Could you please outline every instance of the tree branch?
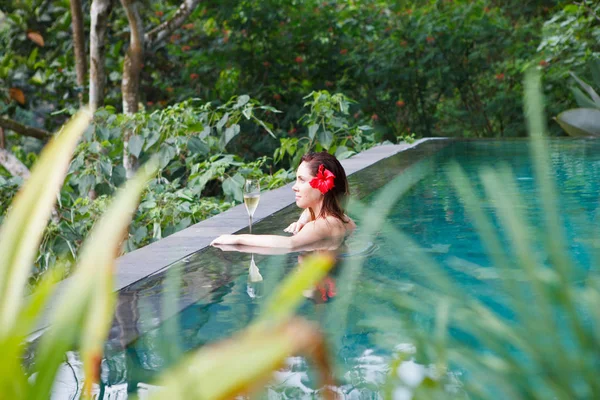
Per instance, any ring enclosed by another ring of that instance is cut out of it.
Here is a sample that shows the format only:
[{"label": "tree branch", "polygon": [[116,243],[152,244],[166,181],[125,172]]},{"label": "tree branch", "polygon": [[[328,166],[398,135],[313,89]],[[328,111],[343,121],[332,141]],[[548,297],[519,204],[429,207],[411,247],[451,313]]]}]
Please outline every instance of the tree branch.
[{"label": "tree branch", "polygon": [[8,151],[4,149],[0,149],[0,164],[13,176],[19,176],[24,180],[29,179],[30,173],[27,167],[16,157]]},{"label": "tree branch", "polygon": [[0,117],[0,127],[8,129],[13,131],[21,135],[26,136],[33,137],[38,139],[45,140],[50,139],[53,135],[49,132],[42,129],[32,127],[24,125],[16,121],[6,118]]},{"label": "tree branch", "polygon": [[594,9],[593,9],[589,6],[588,5],[583,3],[583,2],[580,3],[574,2],[574,4],[587,9],[590,14],[594,17],[600,22],[600,16],[596,13]]},{"label": "tree branch", "polygon": [[[30,172],[28,168],[16,157],[11,153],[4,149],[0,149],[0,165],[6,169],[12,176],[16,176],[21,177],[23,181],[27,180],[30,176]],[[57,210],[53,207],[51,214],[51,220],[58,224],[60,220]]]},{"label": "tree branch", "polygon": [[149,48],[172,34],[175,30],[179,28],[200,2],[200,0],[184,0],[177,11],[172,18],[159,25],[145,34],[145,44],[146,48]]}]

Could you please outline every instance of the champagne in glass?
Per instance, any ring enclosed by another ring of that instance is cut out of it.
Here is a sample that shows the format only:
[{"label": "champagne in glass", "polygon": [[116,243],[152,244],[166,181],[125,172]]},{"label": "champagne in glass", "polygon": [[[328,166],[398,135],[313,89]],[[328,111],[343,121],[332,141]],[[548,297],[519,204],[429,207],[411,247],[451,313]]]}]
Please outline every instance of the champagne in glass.
[{"label": "champagne in glass", "polygon": [[244,203],[246,207],[247,212],[249,216],[249,229],[251,234],[252,228],[252,219],[255,211],[259,203],[260,197],[260,186],[258,180],[252,179],[246,179],[244,185],[243,192],[244,198]]}]

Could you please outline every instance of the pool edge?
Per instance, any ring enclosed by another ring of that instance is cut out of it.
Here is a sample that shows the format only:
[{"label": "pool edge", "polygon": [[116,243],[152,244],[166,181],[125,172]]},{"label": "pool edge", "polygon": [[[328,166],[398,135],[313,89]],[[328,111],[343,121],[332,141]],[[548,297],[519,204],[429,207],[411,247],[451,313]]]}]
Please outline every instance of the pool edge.
[{"label": "pool edge", "polygon": [[[114,290],[118,291],[140,280],[155,274],[191,254],[207,248],[215,237],[224,234],[231,234],[247,227],[248,219],[244,205],[240,204],[226,211],[191,226],[160,240],[126,254],[117,259]],[[348,176],[364,169],[382,160],[411,149],[429,141],[440,140],[453,140],[449,138],[423,138],[412,143],[390,144],[375,146],[350,158],[340,161]],[[255,212],[254,221],[257,222],[293,204],[295,200],[291,189],[293,182],[282,187],[261,193],[261,205]],[[43,333],[48,326],[48,318],[53,308],[53,304],[70,280],[68,278],[58,283],[52,300],[44,311],[42,319],[31,332],[28,340],[33,340]]]}]

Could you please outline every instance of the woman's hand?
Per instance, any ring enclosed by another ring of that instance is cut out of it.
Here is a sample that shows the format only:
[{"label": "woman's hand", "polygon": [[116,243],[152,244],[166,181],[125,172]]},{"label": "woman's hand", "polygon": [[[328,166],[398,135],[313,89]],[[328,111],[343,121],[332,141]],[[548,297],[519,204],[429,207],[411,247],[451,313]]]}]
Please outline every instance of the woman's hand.
[{"label": "woman's hand", "polygon": [[294,222],[284,229],[284,233],[285,232],[291,233],[295,235],[296,234],[303,228],[305,224],[300,221],[296,221],[298,222]]},{"label": "woman's hand", "polygon": [[211,242],[211,246],[218,245],[234,245],[238,244],[238,238],[234,235],[221,235],[215,239]]},{"label": "woman's hand", "polygon": [[304,210],[297,221],[291,224],[286,228],[285,227],[284,232],[293,233],[291,234],[296,235],[309,221],[310,223],[310,215],[308,211],[309,210]]}]

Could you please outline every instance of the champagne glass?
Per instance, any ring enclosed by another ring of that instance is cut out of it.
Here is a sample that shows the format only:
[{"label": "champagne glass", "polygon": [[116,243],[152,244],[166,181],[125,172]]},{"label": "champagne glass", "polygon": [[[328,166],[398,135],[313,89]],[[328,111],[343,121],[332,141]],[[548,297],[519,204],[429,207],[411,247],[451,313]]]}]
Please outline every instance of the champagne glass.
[{"label": "champagne glass", "polygon": [[250,234],[252,231],[252,221],[254,213],[259,203],[260,197],[260,187],[258,179],[246,179],[244,184],[243,191],[244,203],[246,207],[247,212],[249,216],[249,228]]}]

